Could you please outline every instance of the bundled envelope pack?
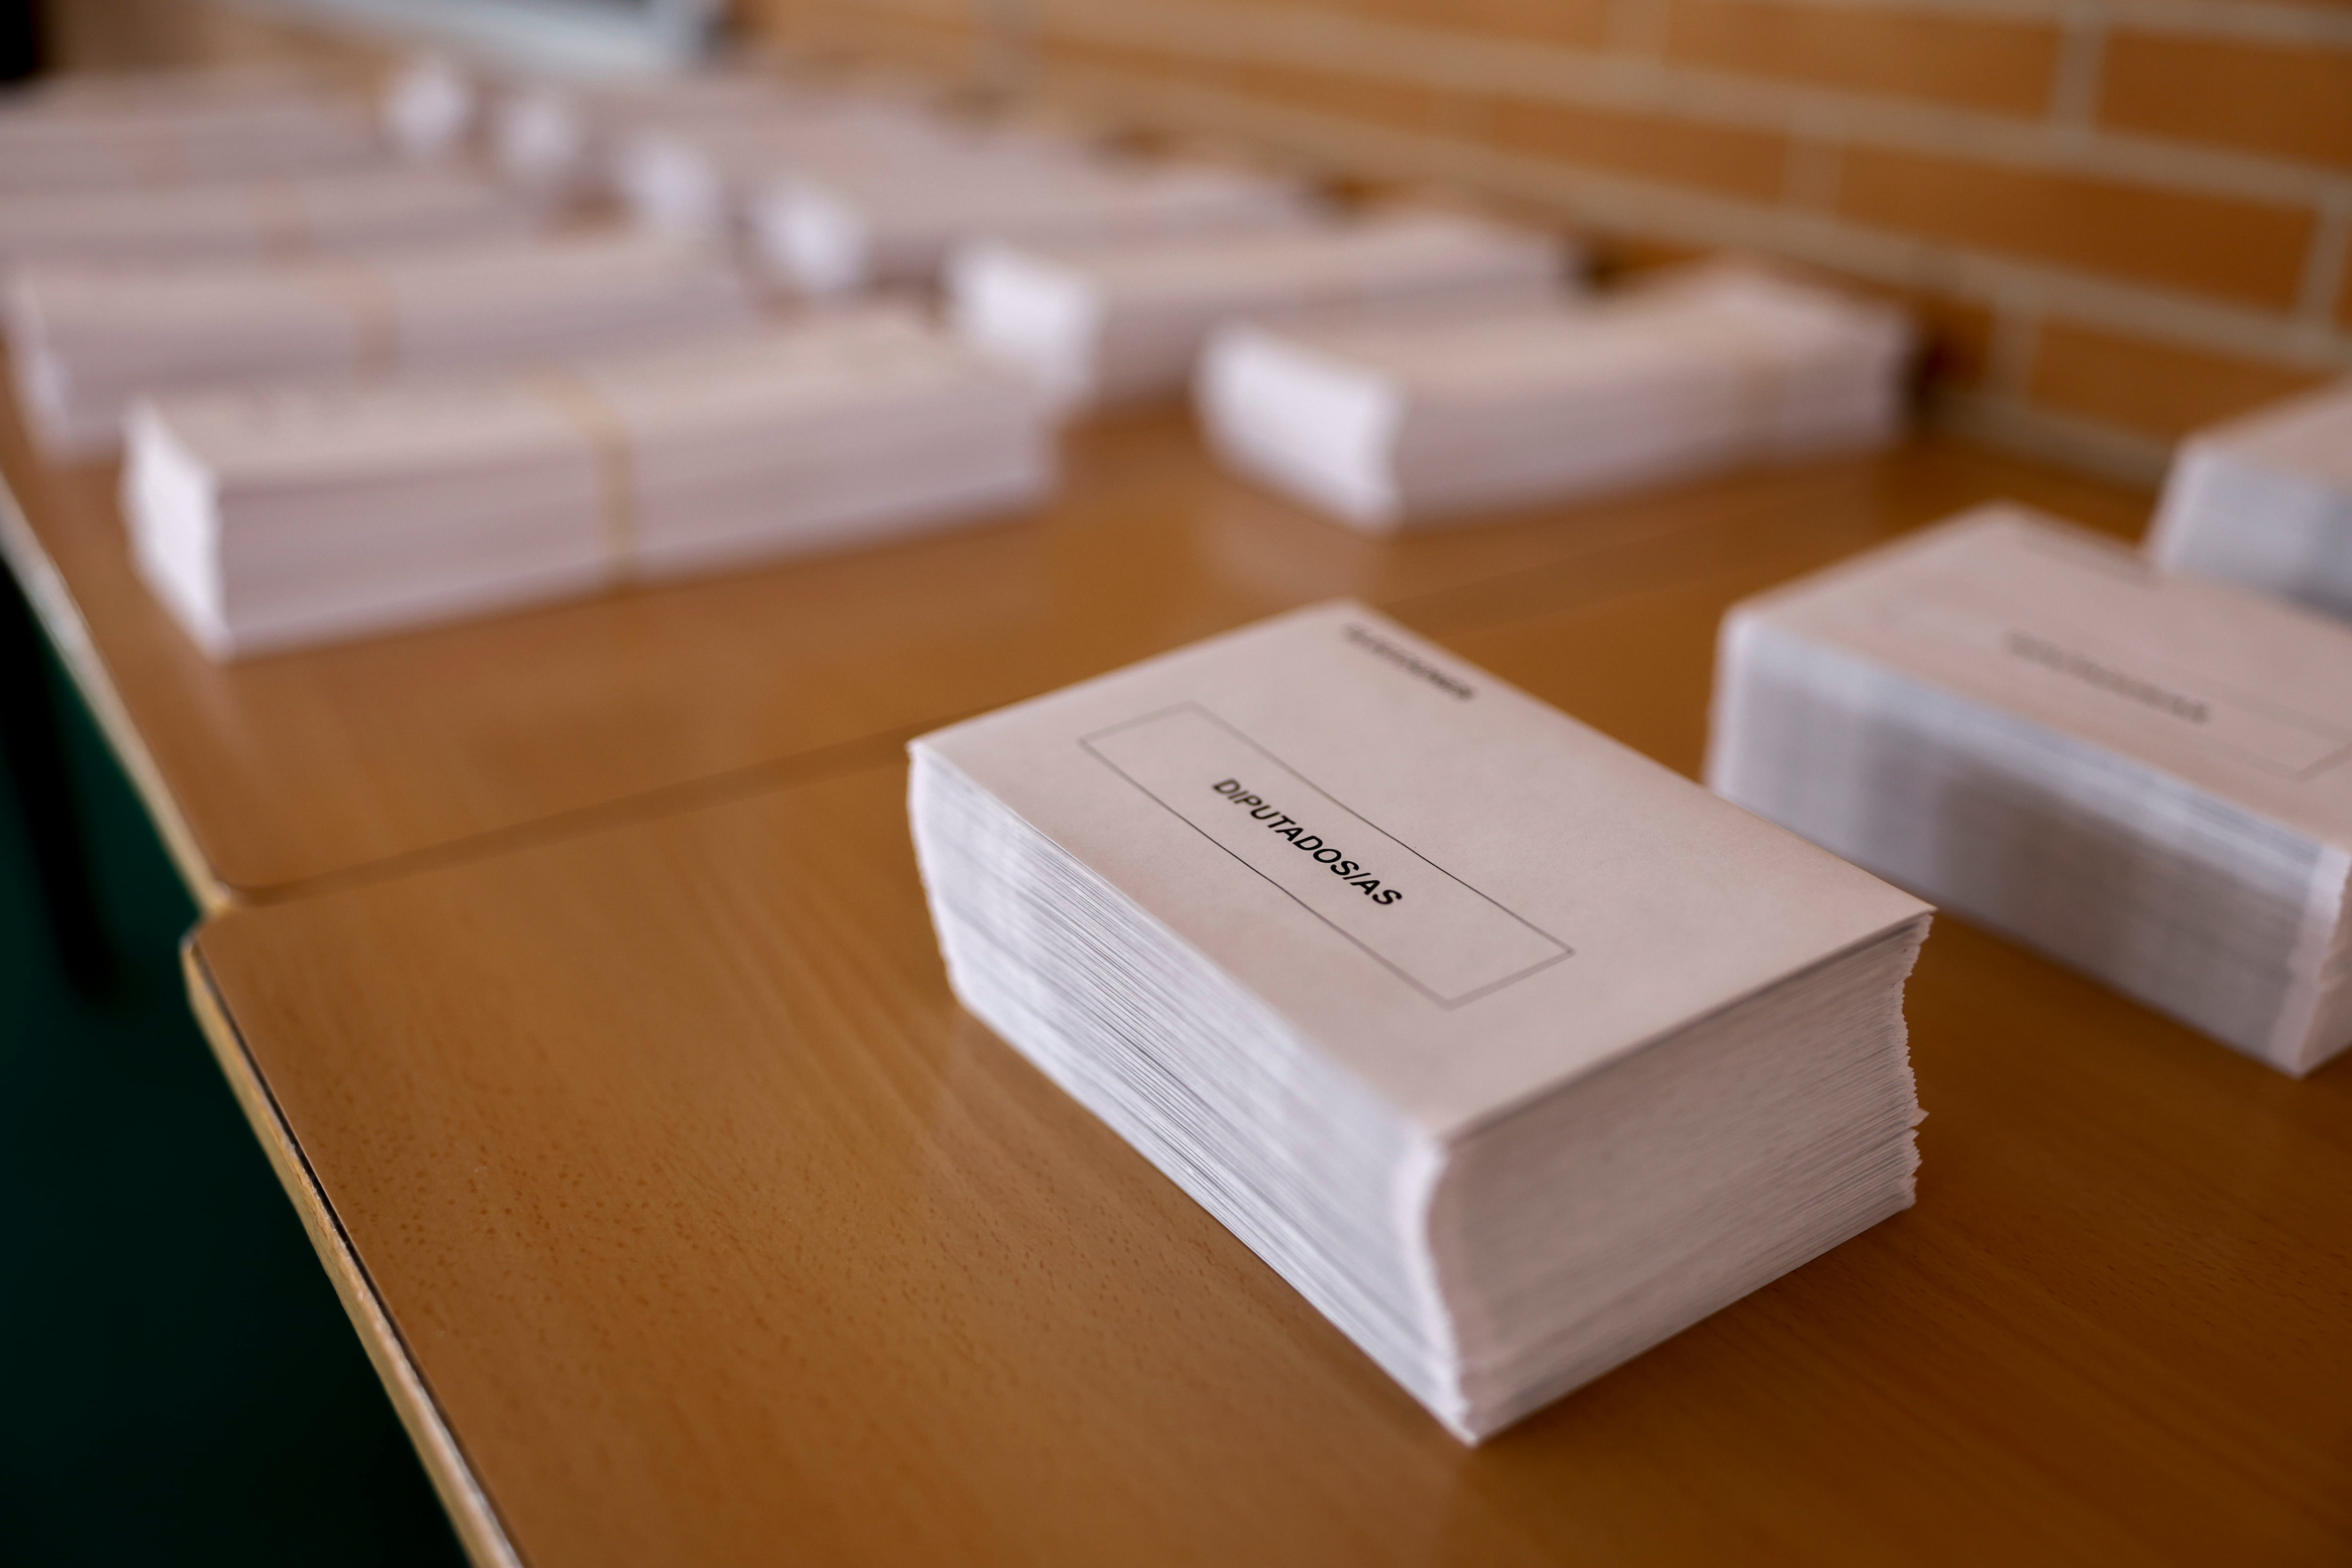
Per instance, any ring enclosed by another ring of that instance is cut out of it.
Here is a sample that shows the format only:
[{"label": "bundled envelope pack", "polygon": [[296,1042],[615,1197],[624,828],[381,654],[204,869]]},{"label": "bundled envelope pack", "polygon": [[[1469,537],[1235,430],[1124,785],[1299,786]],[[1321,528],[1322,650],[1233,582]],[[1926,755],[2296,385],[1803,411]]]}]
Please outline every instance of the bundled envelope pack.
[{"label": "bundled envelope pack", "polygon": [[1053,437],[1042,398],[1019,379],[906,314],[875,310],[832,315],[709,343],[458,380],[427,379],[173,395],[133,405],[122,494],[136,563],[154,591],[209,654],[223,658],[334,639],[593,590],[604,584],[864,543],[996,515],[1039,500],[1053,480]]},{"label": "bundled envelope pack", "polygon": [[949,310],[959,331],[981,347],[1027,369],[1059,397],[1075,404],[1108,404],[1178,394],[1187,385],[1203,342],[1223,323],[1242,320],[1266,321],[1345,310],[1361,315],[1435,306],[1489,309],[1554,304],[1570,282],[1570,247],[1557,237],[1442,212],[1401,210],[1345,223],[1309,220],[1225,231],[1086,243],[979,241],[955,254],[948,269]]},{"label": "bundled envelope pack", "polygon": [[1479,1440],[1911,1203],[1917,1112],[1901,993],[1929,919],[1927,907],[1353,605],[1337,604],[1282,617],[925,737],[912,745],[911,816],[922,873],[952,985],[963,1004],[1223,1223],[1460,1437]]},{"label": "bundled envelope pack", "polygon": [[316,174],[357,169],[383,159],[386,149],[364,105],[332,94],[299,79],[272,74],[215,72],[161,72],[80,79],[0,95],[0,197],[148,188],[245,178]]},{"label": "bundled envelope pack", "polygon": [[2352,618],[2352,386],[2340,384],[2195,434],[2182,445],[2169,476],[2148,543],[2157,560],[2169,568],[2230,580],[2341,616]]},{"label": "bundled envelope pack", "polygon": [[1986,508],[1737,606],[1723,624],[1708,780],[1724,795],[1945,906],[2010,935],[2275,1067],[2301,1076],[2352,1043],[2352,931],[2344,908],[2352,854],[2352,628],[2222,584],[2160,573],[2125,547],[2013,507]]},{"label": "bundled envelope pack", "polygon": [[254,260],[322,252],[351,252],[520,234],[537,226],[533,214],[489,184],[453,169],[392,164],[341,174],[234,181],[149,190],[134,188],[0,195],[0,266],[36,261],[184,263],[204,260]]},{"label": "bundled envelope pack", "polygon": [[810,95],[766,74],[750,71],[712,71],[678,77],[593,86],[549,82],[519,85],[494,97],[487,111],[486,139],[488,159],[502,176],[526,187],[553,194],[587,195],[607,185],[615,158],[633,135],[660,129],[723,131],[732,125],[755,124],[803,111]]},{"label": "bundled envelope pack", "polygon": [[[766,113],[686,122],[653,122],[617,138],[609,163],[614,191],[636,224],[663,232],[701,237],[733,236],[743,229],[757,195],[782,176],[808,171],[953,165],[1014,153],[976,130],[947,122],[912,103],[827,97],[776,105]],[[1045,151],[1024,146],[1017,155],[1066,156],[1067,150]]]},{"label": "bundled envelope pack", "polygon": [[619,235],[429,248],[373,257],[318,258],[275,266],[221,264],[191,268],[103,268],[43,262],[24,267],[7,282],[4,310],[19,398],[35,435],[52,458],[97,456],[118,443],[123,411],[134,395],[202,385],[454,369],[529,358],[557,358],[745,325],[757,310],[739,271],[722,257],[650,236]]},{"label": "bundled envelope pack", "polygon": [[1359,528],[1383,531],[1493,508],[1569,500],[1732,466],[1863,448],[1887,440],[1899,429],[1910,331],[1899,311],[1740,265],[1696,267],[1587,310],[1571,304],[1423,319],[1307,324],[1241,323],[1219,330],[1203,356],[1195,395],[1212,447],[1232,467]]},{"label": "bundled envelope pack", "polygon": [[1302,185],[1286,178],[1202,162],[1144,163],[1094,157],[1057,139],[1033,133],[1001,132],[978,145],[925,157],[848,160],[808,166],[779,179],[751,199],[750,219],[757,252],[780,279],[809,295],[828,295],[877,286],[937,282],[951,250],[961,242],[987,237],[1029,242],[1163,238],[1296,225],[1312,204]]}]

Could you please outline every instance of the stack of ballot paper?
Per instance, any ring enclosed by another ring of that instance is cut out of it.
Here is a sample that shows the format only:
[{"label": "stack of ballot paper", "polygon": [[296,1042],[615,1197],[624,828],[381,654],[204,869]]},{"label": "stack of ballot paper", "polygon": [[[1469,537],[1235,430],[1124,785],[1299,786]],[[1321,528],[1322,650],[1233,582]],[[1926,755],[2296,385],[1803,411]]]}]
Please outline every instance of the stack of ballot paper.
[{"label": "stack of ballot paper", "polygon": [[679,77],[594,85],[546,82],[520,85],[496,97],[487,112],[488,152],[501,175],[528,188],[585,195],[602,187],[608,162],[629,132],[664,126],[685,128],[757,122],[791,109],[800,96],[770,75],[748,71],[714,71]]},{"label": "stack of ballot paper", "polygon": [[409,61],[389,76],[381,93],[378,109],[384,135],[394,148],[411,157],[436,157],[453,154],[463,146],[474,128],[481,97],[477,84],[453,63],[438,56],[427,56]]},{"label": "stack of ballot paper", "polygon": [[919,858],[951,983],[961,1001],[1223,1223],[1459,1436],[1477,1441],[1912,1203],[1916,1108],[1901,992],[1929,920],[1926,907],[1352,604],[1285,616],[918,740],[909,797]]},{"label": "stack of ballot paper", "polygon": [[36,437],[53,458],[94,456],[118,442],[123,411],[134,395],[201,385],[446,369],[578,353],[724,330],[751,321],[757,310],[739,271],[719,256],[652,237],[625,235],[530,240],[264,266],[231,264],[167,269],[35,264],[21,268],[6,287],[4,310],[19,398]]},{"label": "stack of ballot paper", "polygon": [[2010,506],[1990,507],[1735,607],[1723,628],[1707,777],[1719,793],[1853,860],[2043,952],[2289,1073],[2305,1074],[2352,1042],[2352,923],[2346,921],[2347,869],[2352,867],[2352,629],[2226,584],[2158,572],[2122,546]]},{"label": "stack of ballot paper", "polygon": [[1309,325],[1241,323],[1219,330],[1203,356],[1196,393],[1211,445],[1229,465],[1358,527],[1383,531],[1485,509],[1576,498],[1751,461],[1823,454],[1881,443],[1898,429],[1910,333],[1899,312],[1743,266],[1696,267],[1601,305]]},{"label": "stack of ballot paper", "polygon": [[43,259],[96,262],[178,262],[295,256],[315,251],[355,251],[521,233],[536,226],[531,213],[496,187],[452,169],[393,165],[338,175],[243,181],[164,187],[0,195],[0,266]]},{"label": "stack of ballot paper", "polygon": [[1137,164],[1056,152],[1050,138],[994,143],[964,155],[927,159],[845,161],[832,167],[808,167],[780,180],[752,198],[749,215],[758,252],[778,276],[806,294],[826,295],[881,285],[933,283],[953,247],[982,237],[1027,242],[1153,238],[1297,225],[1312,203],[1298,183],[1272,175],[1205,163]]},{"label": "stack of ballot paper", "polygon": [[1496,310],[1552,303],[1570,282],[1570,247],[1557,237],[1442,212],[1395,211],[1345,224],[1300,222],[1297,226],[1077,244],[976,242],[959,250],[948,268],[950,314],[958,330],[982,348],[1028,369],[1056,395],[1074,403],[1104,404],[1178,394],[1186,386],[1202,343],[1223,322],[1243,319],[1267,321],[1343,308],[1361,315],[1433,305]]},{"label": "stack of ballot paper", "polygon": [[225,657],[341,637],[593,589],[609,582],[704,570],[752,559],[852,545],[997,514],[1040,499],[1053,479],[1052,431],[1041,397],[1017,378],[907,314],[870,310],[837,314],[709,343],[459,381],[434,379],[176,395],[133,405],[122,496],[137,563],[155,592],[210,654]]},{"label": "stack of ballot paper", "polygon": [[2155,557],[2167,567],[2229,580],[2293,599],[2340,616],[2352,617],[2352,389],[2341,384],[2190,436],[2176,458],[2148,542]]},{"label": "stack of ballot paper", "polygon": [[659,122],[641,127],[616,140],[608,173],[615,195],[637,224],[666,232],[700,237],[730,235],[741,226],[753,195],[789,171],[844,167],[929,165],[972,157],[981,140],[969,129],[950,125],[911,104],[826,99],[797,101],[762,115],[690,123]]},{"label": "stack of ballot paper", "polygon": [[0,195],[136,188],[226,179],[330,173],[364,166],[383,157],[385,149],[362,105],[327,93],[296,78],[226,73],[153,73],[48,87],[0,99]]}]

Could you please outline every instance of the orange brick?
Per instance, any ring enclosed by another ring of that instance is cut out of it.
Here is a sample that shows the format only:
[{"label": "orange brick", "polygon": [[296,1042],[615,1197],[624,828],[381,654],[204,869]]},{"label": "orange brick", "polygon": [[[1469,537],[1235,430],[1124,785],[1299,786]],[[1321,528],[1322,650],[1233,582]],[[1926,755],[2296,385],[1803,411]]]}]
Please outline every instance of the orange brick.
[{"label": "orange brick", "polygon": [[1696,124],[1652,115],[1593,110],[1526,100],[1498,99],[1489,107],[1488,139],[1501,150],[1763,199],[1778,199],[1785,179],[1787,140],[1779,134]]},{"label": "orange brick", "polygon": [[2320,373],[2274,363],[2222,356],[2068,323],[2050,323],[2042,328],[2027,386],[2031,402],[2168,439],[2308,388],[2328,378]]},{"label": "orange brick", "polygon": [[1837,206],[1843,215],[1884,228],[2273,308],[2286,308],[2294,300],[2315,223],[2308,209],[2258,201],[2165,191],[2080,176],[1970,163],[1941,157],[1853,147],[1844,153]]},{"label": "orange brick", "polygon": [[1236,90],[1299,109],[1402,129],[1426,132],[1437,129],[1444,94],[1412,83],[1287,66],[1236,61],[1229,67],[1229,84]]},{"label": "orange brick", "polygon": [[1477,35],[1502,40],[1592,48],[1603,44],[1609,0],[1360,0],[1351,8],[1369,18]]},{"label": "orange brick", "polygon": [[1859,91],[1909,97],[2001,112],[2038,115],[2048,104],[2058,49],[2058,30],[2049,23],[1933,15],[1904,10],[1759,3],[1755,0],[1674,0],[1669,16],[1668,55],[1677,61]]},{"label": "orange brick", "polygon": [[2352,168],[2352,51],[2310,47],[2292,48],[2124,32],[2110,37],[2102,68],[2101,121],[2116,128],[2249,150],[2294,159]]},{"label": "orange brick", "polygon": [[1226,72],[1216,64],[1160,49],[1129,46],[1049,33],[1038,39],[1038,51],[1049,75],[1056,65],[1125,74],[1153,81],[1185,81],[1211,87],[1224,85]]}]

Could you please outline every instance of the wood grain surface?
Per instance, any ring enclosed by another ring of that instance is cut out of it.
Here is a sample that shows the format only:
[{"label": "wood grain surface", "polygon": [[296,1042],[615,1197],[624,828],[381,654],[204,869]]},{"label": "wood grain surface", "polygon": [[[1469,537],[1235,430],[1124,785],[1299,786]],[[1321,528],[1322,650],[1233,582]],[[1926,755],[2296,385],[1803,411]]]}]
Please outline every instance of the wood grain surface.
[{"label": "wood grain surface", "polygon": [[[1939,920],[1908,997],[1927,1121],[1919,1205],[1664,1344],[1476,1451],[1462,1449],[1226,1232],[953,1005],[945,988],[906,838],[902,767],[879,764],[213,921],[191,949],[191,984],[218,1002],[222,1047],[257,1078],[417,1382],[479,1489],[478,1525],[540,1568],[662,1562],[1019,1564],[2011,1563],[2321,1564],[2352,1560],[2351,1068],[2294,1083],[1953,919]],[[1696,766],[1714,626],[1725,603],[1851,542],[1807,532],[1603,594],[1490,584],[1441,641],[1675,766]]]},{"label": "wood grain surface", "polygon": [[1247,489],[1215,471],[1174,411],[1087,426],[1068,439],[1065,493],[1033,516],[890,547],[223,666],[207,661],[148,593],[130,565],[110,465],[51,470],[32,458],[12,414],[0,411],[0,470],[22,504],[23,524],[0,530],[19,576],[49,584],[43,613],[146,795],[201,902],[265,901],[341,880],[395,872],[841,765],[840,750],[882,756],[909,732],[1070,682],[1284,608],[1346,594],[1374,601],[1428,630],[1551,597],[1581,598],[1808,538],[1844,547],[2002,493],[2046,504],[2108,528],[2137,528],[2145,500],[2032,465],[1933,443],[1877,457],[1737,476],[1675,491],[1561,509],[1397,541],[1366,538]]}]

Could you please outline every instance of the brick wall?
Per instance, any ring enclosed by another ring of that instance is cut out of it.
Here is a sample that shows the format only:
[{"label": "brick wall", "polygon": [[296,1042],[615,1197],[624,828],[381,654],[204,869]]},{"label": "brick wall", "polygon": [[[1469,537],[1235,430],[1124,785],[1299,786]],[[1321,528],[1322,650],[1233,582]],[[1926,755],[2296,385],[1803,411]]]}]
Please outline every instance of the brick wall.
[{"label": "brick wall", "polygon": [[2152,479],[2180,432],[2352,368],[2352,6],[2293,0],[745,0],[748,24],[792,41],[850,49],[1057,101],[1121,123],[1220,132],[1282,148],[1338,173],[1463,184],[1575,219],[1631,261],[1739,246],[1800,259],[1915,300],[1939,339],[1932,408],[1941,422],[2108,471]]}]

